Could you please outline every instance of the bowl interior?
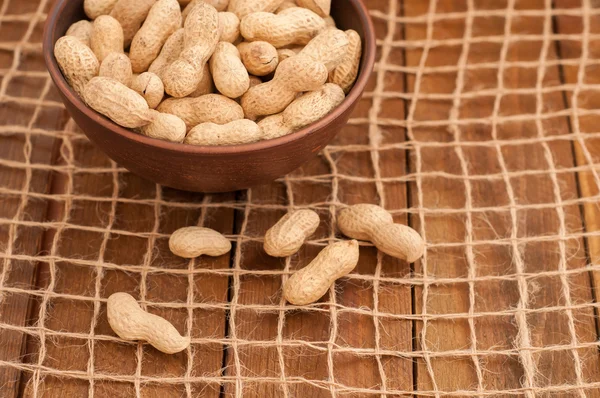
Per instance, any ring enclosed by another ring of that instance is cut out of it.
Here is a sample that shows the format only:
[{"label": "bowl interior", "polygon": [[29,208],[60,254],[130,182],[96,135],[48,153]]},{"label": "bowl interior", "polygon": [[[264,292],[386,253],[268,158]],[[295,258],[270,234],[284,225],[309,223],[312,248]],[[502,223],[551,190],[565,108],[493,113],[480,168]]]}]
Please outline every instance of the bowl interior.
[{"label": "bowl interior", "polygon": [[342,104],[326,117],[298,131],[283,137],[249,144],[226,146],[195,146],[169,142],[143,136],[120,126],[89,108],[85,104],[66,82],[56,62],[53,52],[55,42],[64,35],[71,24],[86,17],[83,11],[83,0],[58,0],[49,14],[44,33],[44,55],[46,63],[52,78],[64,97],[88,117],[103,127],[123,136],[144,146],[154,146],[171,151],[212,156],[236,153],[247,153],[268,148],[278,147],[303,138],[307,135],[316,133],[328,125],[357,102],[365,88],[374,64],[376,47],[374,30],[366,8],[361,0],[333,0],[331,13],[340,29],[355,29],[363,39],[363,51],[359,73],[356,83]]}]

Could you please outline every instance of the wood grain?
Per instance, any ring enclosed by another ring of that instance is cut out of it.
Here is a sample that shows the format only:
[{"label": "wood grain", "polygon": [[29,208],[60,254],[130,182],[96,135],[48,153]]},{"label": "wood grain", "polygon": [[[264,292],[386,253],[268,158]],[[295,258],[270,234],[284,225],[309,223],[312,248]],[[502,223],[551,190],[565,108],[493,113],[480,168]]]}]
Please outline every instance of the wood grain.
[{"label": "wood grain", "polygon": [[[458,319],[429,321],[426,330],[419,324],[419,349],[436,351],[463,350],[464,354],[419,359],[417,389],[449,391],[460,389],[502,389],[519,388],[526,377],[516,354],[507,354],[515,345],[520,346],[514,317],[502,315],[478,317],[470,324],[467,317],[473,313],[506,311],[519,307],[519,280],[468,282],[468,278],[518,274],[514,258],[519,256],[525,272],[532,273],[561,269],[576,269],[586,266],[582,240],[570,239],[562,249],[557,242],[520,245],[516,247],[482,245],[431,249],[427,259],[427,276],[458,278],[454,283],[429,285],[426,292],[419,286],[416,295],[416,313],[463,315]],[[454,127],[449,123],[448,129],[415,128],[413,133],[424,145],[420,153],[423,173],[441,171],[459,176],[463,179],[424,177],[421,181],[425,208],[451,209],[504,206],[504,211],[429,215],[424,216],[428,243],[488,240],[511,236],[511,206],[532,205],[515,212],[518,237],[558,234],[561,228],[558,212],[564,211],[566,233],[578,231],[582,226],[577,206],[536,209],[535,204],[555,203],[577,190],[574,174],[556,173],[556,183],[551,180],[552,167],[572,167],[574,163],[569,141],[560,141],[527,145],[505,145],[495,148],[488,145],[461,147],[459,142],[491,140],[494,136],[490,125],[470,125]],[[597,338],[591,307],[570,312],[566,310],[527,313],[526,318],[533,348],[572,341],[568,316],[576,317],[576,342],[593,342]],[[593,303],[586,273],[577,273],[563,281],[557,277],[532,277],[522,281],[529,293],[528,308],[538,309],[547,306],[565,306],[565,298],[560,290],[568,286],[570,303]],[[552,353],[532,354],[537,370],[546,377],[534,381],[537,386],[578,382],[573,366],[555,366],[556,362],[573,364],[574,352],[566,348]],[[453,101],[419,100],[414,113],[415,120],[449,120],[452,116]],[[536,95],[506,95],[500,100],[498,116],[536,113]],[[460,118],[487,118],[492,116],[496,98],[492,95],[460,101],[458,110]],[[455,72],[422,77],[420,93],[455,93],[459,75]],[[459,70],[464,80],[463,92],[498,87],[495,70]],[[509,68],[502,72],[503,87],[536,87],[537,69]],[[536,123],[527,121],[497,125],[497,139],[508,140],[537,136]],[[430,49],[425,66],[453,65],[459,62],[463,46],[442,46]],[[504,35],[506,17],[473,18],[472,37]],[[542,42],[523,41],[511,43],[506,52],[507,61],[537,59],[542,49]],[[471,44],[466,63],[499,61],[502,50],[501,44],[483,43]],[[465,20],[442,20],[433,24],[433,39],[463,38],[465,34]],[[544,18],[517,18],[511,24],[511,34],[543,33]],[[584,378],[597,377],[598,371],[596,349],[578,350]],[[564,118],[542,123],[543,134],[568,134],[568,122]],[[543,110],[549,112],[564,109],[560,93],[543,94]],[[407,24],[406,40],[425,39],[427,34],[425,24]],[[406,16],[426,14],[428,2],[407,1],[404,8]],[[467,11],[464,2],[439,2],[438,13]],[[559,69],[546,68],[543,82],[546,86],[559,84]],[[417,66],[423,53],[421,48],[407,50],[407,66]],[[507,178],[506,172],[518,172],[522,170],[548,170],[534,177],[523,174]],[[520,1],[517,6],[522,9],[542,8],[542,2]],[[491,9],[506,6],[496,2],[476,1],[476,7]],[[426,148],[428,141],[458,143],[444,148]],[[500,352],[481,356],[470,355],[468,350],[491,350]],[[549,45],[547,59],[556,59],[554,48]],[[409,93],[415,89],[415,79],[409,74]],[[425,274],[422,262],[416,266],[416,274]],[[502,178],[486,178],[492,173],[500,173]],[[555,195],[553,185],[562,193],[559,200]],[[413,161],[410,171],[419,171]],[[472,179],[472,175],[483,174],[483,178]]]},{"label": "wood grain", "polygon": [[[55,140],[51,137],[19,134],[2,136],[0,148],[0,158],[22,162],[27,158],[32,164],[50,165],[56,156]],[[41,112],[38,106],[22,106],[4,101],[0,106],[0,116],[6,125],[25,126],[39,123],[53,130],[61,129],[65,121],[65,114],[59,110],[52,112]],[[13,254],[21,254],[36,253],[40,251],[44,233],[42,228],[20,226],[16,224],[3,224],[0,228],[0,243],[5,251],[11,250]],[[50,170],[27,171],[21,168],[4,167],[0,168],[0,186],[24,192],[47,193],[50,188]],[[48,200],[33,200],[27,196],[15,195],[5,195],[0,200],[0,216],[10,219],[17,217],[39,222],[44,220],[46,216]],[[19,327],[26,326],[35,321],[27,316],[32,297],[27,294],[17,293],[4,293],[0,300],[0,318],[3,323]],[[0,270],[5,277],[4,286],[22,289],[34,289],[38,263],[37,262],[5,259]],[[0,333],[0,358],[9,359],[26,358],[27,354],[24,350],[26,337],[22,332],[2,329]],[[20,377],[20,372],[13,368],[1,367],[0,372],[0,388],[17,395]],[[17,96],[31,96],[40,93],[40,81],[14,82],[16,87],[9,85],[11,94]],[[13,240],[9,241],[11,235]]]},{"label": "wood grain", "polygon": [[[553,117],[536,125],[537,93],[515,93],[515,88],[535,89],[539,77],[536,63],[545,47],[547,60],[580,59],[582,52],[578,40],[557,41],[514,40],[506,49],[506,61],[533,61],[533,66],[508,67],[501,73],[503,97],[476,92],[498,89],[498,66],[423,74],[420,79],[419,94],[446,94],[469,92],[470,99],[415,99],[415,70],[424,54],[422,45],[397,44],[427,38],[426,22],[401,23],[377,15],[425,16],[430,2],[419,0],[369,0],[379,41],[378,62],[409,69],[377,69],[353,117],[362,122],[348,125],[328,150],[284,180],[243,192],[207,196],[162,189],[131,174],[117,171],[89,172],[85,169],[114,167],[100,151],[84,140],[74,138],[72,160],[60,139],[32,134],[31,163],[75,166],[77,173],[33,170],[30,191],[57,195],[53,201],[30,198],[21,212],[31,221],[68,222],[54,247],[56,230],[18,226],[13,251],[27,255],[55,253],[62,261],[37,263],[21,261],[4,262],[0,271],[8,270],[5,286],[35,291],[36,295],[7,294],[0,305],[0,321],[17,326],[43,326],[49,332],[44,338],[0,329],[0,358],[66,370],[145,377],[206,377],[206,382],[173,384],[93,381],[47,376],[40,381],[45,397],[86,396],[92,389],[95,397],[147,397],[184,396],[305,397],[360,396],[338,391],[330,382],[351,388],[414,391],[498,390],[518,389],[529,382],[521,362],[529,352],[537,370],[532,387],[600,381],[593,286],[599,286],[598,273],[578,272],[600,260],[600,240],[593,236],[560,240],[555,236],[598,231],[598,208],[591,200],[580,206],[560,203],[577,197],[594,198],[599,194],[592,168],[597,166],[600,141],[595,138],[584,139],[591,161],[580,140],[551,139],[574,132],[573,117]],[[403,282],[362,281],[351,277],[337,281],[334,298],[327,294],[315,308],[293,310],[281,299],[282,270],[295,271],[310,262],[323,246],[307,245],[288,261],[267,256],[261,247],[263,234],[292,206],[316,206],[323,222],[313,239],[341,238],[334,224],[335,206],[365,202],[381,204],[395,213],[395,220],[424,231],[430,246],[426,260],[411,266],[364,246],[355,274],[398,279]],[[167,357],[146,345],[114,343],[103,338],[114,335],[106,321],[105,299],[115,291],[127,291],[144,301],[150,311],[170,319],[182,333],[190,329],[194,340],[191,368],[187,352]],[[231,256],[188,262],[169,254],[166,237],[177,228],[198,223],[238,237]],[[498,117],[528,115],[532,118],[512,122],[480,123],[411,128],[411,149],[380,147],[406,143],[407,130],[382,121],[424,121],[475,118],[491,120],[498,100]],[[31,374],[0,367],[0,397],[32,396]],[[502,43],[481,40],[471,45],[465,59],[469,67],[482,62],[496,63],[502,56]],[[454,66],[461,62],[462,45],[441,45],[430,49],[424,66]],[[471,37],[504,36],[506,15],[472,18]],[[541,83],[546,87],[577,83],[578,64],[546,67]],[[462,39],[465,35],[465,19],[447,18],[433,23],[432,39]],[[0,115],[5,124],[27,126],[36,107],[1,102]],[[0,158],[24,163],[24,134],[1,136]],[[573,107],[570,88],[541,94],[544,114]],[[511,19],[510,34],[543,34],[546,20],[539,15]],[[16,77],[6,93],[15,97],[38,98],[45,82]],[[62,108],[44,108],[33,124],[48,130],[62,129],[66,119]],[[0,186],[20,190],[26,175],[22,168],[0,167]],[[584,26],[581,16],[560,16],[554,20],[557,33],[580,34]],[[0,199],[2,218],[12,218],[20,210],[21,197],[5,195]],[[466,11],[468,2],[438,0],[436,14]],[[595,91],[581,91],[578,106],[593,109],[600,107]],[[505,9],[507,1],[473,0],[475,9]],[[581,135],[595,132],[597,115],[579,118]],[[29,70],[44,70],[40,59],[29,53],[22,59]],[[10,2],[10,13],[31,12],[33,2]],[[519,0],[516,9],[542,9],[545,1]],[[587,65],[585,83],[597,84],[598,65]],[[556,9],[580,7],[580,0],[555,0]],[[450,283],[421,284],[422,276],[456,279]],[[194,302],[193,312],[160,304]],[[6,242],[10,225],[0,226],[0,242]],[[517,320],[518,308],[524,304],[525,328]],[[78,333],[86,337],[55,337],[56,332]],[[369,350],[364,356],[347,353],[352,347]],[[235,201],[237,208],[206,205]],[[206,270],[189,276],[169,271]],[[591,42],[590,57],[598,56],[597,42]],[[0,68],[10,68],[12,61],[0,57]],[[512,245],[516,238],[539,238],[525,243]],[[586,344],[590,347],[572,351],[568,344]],[[525,288],[530,298],[523,303],[519,288]],[[519,332],[530,335],[529,347],[519,337]],[[549,271],[575,271],[564,278]],[[77,260],[94,260],[98,266],[86,266]],[[38,355],[42,341],[47,351],[41,360]],[[164,268],[164,272],[148,272],[148,266]],[[558,345],[563,347],[542,353],[541,348]],[[586,169],[578,173],[564,170],[576,166]],[[382,355],[379,350],[413,355]],[[600,25],[600,17],[593,16],[591,27]],[[529,143],[511,144],[511,140],[530,139]],[[99,200],[82,200],[81,195],[97,196]],[[231,379],[238,375],[245,381],[236,385]],[[580,380],[573,364],[581,364]],[[84,231],[80,227],[95,227],[100,231]],[[225,375],[222,385],[214,379]]]},{"label": "wood grain", "polygon": [[[199,204],[212,201],[232,201],[233,194],[214,195],[209,197],[162,188],[129,173],[122,174],[115,171],[104,174],[86,174],[75,176],[73,186],[69,189],[68,176],[60,175],[53,179],[53,194],[82,193],[104,197],[115,195],[112,201],[75,201],[69,204],[54,201],[48,217],[55,221],[68,220],[69,224],[106,228],[106,234],[69,229],[63,229],[56,252],[65,258],[98,260],[98,267],[94,268],[68,261],[40,264],[36,287],[43,289],[53,284],[56,295],[43,303],[38,300],[29,317],[36,319],[42,304],[47,306],[44,326],[50,330],[86,334],[90,336],[115,336],[107,322],[105,301],[112,293],[126,291],[147,302],[149,311],[169,319],[183,334],[191,327],[192,338],[208,340],[192,346],[194,358],[189,373],[212,377],[221,376],[223,345],[211,342],[225,337],[225,304],[227,300],[228,277],[215,274],[197,274],[190,277],[168,271],[180,269],[228,269],[230,256],[190,261],[178,258],[169,252],[167,235],[179,228],[200,223],[226,234],[232,233],[233,209],[210,207],[202,211]],[[30,338],[27,345],[27,362],[38,363],[56,369],[86,371],[92,368],[98,374],[112,374],[118,366],[119,374],[133,376],[136,372],[149,377],[184,377],[188,371],[188,352],[167,356],[145,344],[119,344],[102,340],[95,341],[92,348],[76,338],[48,337],[44,340],[47,351],[44,359],[39,359],[40,340]],[[132,383],[97,381],[90,387],[88,382],[50,377],[43,378],[42,387],[47,396],[85,396],[91,388],[97,397],[131,396],[137,389],[142,396],[155,397],[185,393],[186,388],[217,398],[220,392],[219,384],[203,383],[160,386],[150,383],[136,386]],[[86,154],[73,160],[81,167],[111,167],[105,155],[84,139],[75,146],[79,154]],[[196,309],[189,313],[184,309],[169,309],[153,306],[152,303],[187,302],[189,294],[193,304],[202,303],[220,305],[222,309]],[[165,273],[129,272],[127,266],[164,267]],[[199,202],[198,208],[191,209],[168,205],[191,201]],[[153,205],[130,203],[121,199],[162,200]],[[44,251],[52,252],[54,233],[50,232],[45,241]],[[112,229],[151,234],[147,237],[123,235]],[[25,377],[20,388],[26,393],[31,390],[30,379]],[[74,300],[60,295],[81,296],[85,300]],[[95,308],[94,299],[102,301],[99,308]],[[108,269],[103,267],[104,262],[112,265]],[[152,237],[153,230],[162,237]],[[145,283],[145,297],[140,296]],[[104,251],[103,259],[97,256]]]},{"label": "wood grain", "polygon": [[[577,135],[573,143],[576,164],[585,169],[577,173],[579,195],[583,198],[591,198],[582,203],[585,225],[585,231],[592,232],[600,230],[600,212],[597,205],[597,200],[592,199],[600,194],[598,183],[598,171],[594,172],[594,167],[590,162],[597,162],[597,155],[600,150],[600,141],[596,138],[587,138],[585,134],[596,132],[600,118],[596,115],[577,116],[573,113],[570,118],[572,132]],[[579,63],[575,65],[561,65],[565,84],[578,84],[578,75],[580,68],[584,68],[586,73],[583,84],[597,84],[600,80],[598,72],[600,70],[598,65],[584,65]],[[582,16],[570,16],[560,15],[555,18],[557,33],[579,35],[584,35],[584,22]],[[600,100],[589,91],[581,90],[577,95],[577,104],[573,103],[575,93],[571,91],[566,93],[565,98],[568,107],[576,106],[587,109],[597,109],[600,105]],[[557,46],[562,58],[571,60],[583,57],[584,42],[580,41],[558,40]],[[586,241],[590,264],[598,264],[600,260],[600,236],[586,236]],[[600,50],[599,42],[592,40],[587,44],[588,60],[595,58]],[[556,0],[556,8],[570,8],[581,7],[581,1],[565,0]],[[598,297],[600,284],[600,272],[594,271],[592,275],[596,298]],[[600,23],[599,15],[588,16],[590,26]]]},{"label": "wood grain", "polygon": [[[51,130],[60,130],[66,122],[66,112],[60,107],[46,108],[36,100],[51,99],[56,95],[49,78],[39,76],[34,78],[16,75],[15,54],[19,54],[20,71],[42,71],[46,69],[40,52],[30,51],[21,52],[22,46],[18,51],[3,50],[0,59],[0,68],[4,71],[0,87],[3,98],[0,104],[0,115],[3,125],[14,126],[18,130],[42,127]],[[1,218],[18,220],[25,219],[36,222],[42,221],[46,218],[48,200],[30,198],[26,193],[49,193],[51,171],[40,169],[28,169],[2,165],[0,169],[0,186],[23,194],[2,195],[0,199],[0,214]],[[19,133],[3,132],[1,138],[0,159],[23,164],[28,163],[43,166],[52,164],[56,157],[56,141],[53,137]],[[5,253],[20,254],[39,253],[44,234],[43,228],[6,223],[0,226],[0,246]],[[0,320],[4,323],[17,327],[29,326],[36,321],[27,316],[33,297],[24,293],[5,293],[0,296]],[[38,262],[9,259],[3,259],[0,270],[5,287],[28,290],[34,289]],[[2,329],[0,333],[0,358],[7,360],[26,359],[25,343],[27,336],[17,331]],[[10,25],[10,29],[3,23],[3,37],[15,43],[39,42],[41,38],[34,24],[37,19],[23,23]],[[21,372],[13,368],[1,367],[0,372],[0,391],[10,397],[18,395]],[[8,7],[13,14],[35,12],[39,5],[28,2],[15,2]],[[20,98],[30,99],[28,104],[19,103]]]}]

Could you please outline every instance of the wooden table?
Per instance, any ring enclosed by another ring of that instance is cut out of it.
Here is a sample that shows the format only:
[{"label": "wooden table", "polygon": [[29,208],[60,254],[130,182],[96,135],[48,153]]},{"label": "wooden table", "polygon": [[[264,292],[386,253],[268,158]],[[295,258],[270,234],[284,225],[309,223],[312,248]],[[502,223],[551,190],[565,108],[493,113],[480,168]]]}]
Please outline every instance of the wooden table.
[{"label": "wooden table", "polygon": [[[211,195],[179,192],[144,181],[111,162],[78,131],[63,108],[43,65],[40,41],[48,0],[3,0],[0,11],[0,397],[32,396],[45,397],[187,397],[474,396],[600,396],[597,310],[600,245],[598,229],[600,86],[600,8],[592,0],[368,0],[378,35],[378,64],[366,92],[349,125],[321,155],[284,179],[248,191]],[[327,242],[341,238],[335,227],[335,212],[347,204],[380,203],[393,213],[396,221],[416,228],[429,242],[425,257],[413,265],[393,259],[364,243],[359,266],[318,304],[302,309],[285,304],[280,286],[292,271],[306,265]],[[147,345],[122,342],[111,330],[106,319],[106,297],[119,290],[133,294],[149,311],[168,318],[183,333],[193,336],[192,349],[168,357]],[[264,232],[291,208],[312,208],[320,213],[323,224],[299,254],[287,260],[272,259],[261,250]],[[202,224],[228,235],[234,246],[230,256],[184,261],[168,253],[167,236],[179,227]]]}]

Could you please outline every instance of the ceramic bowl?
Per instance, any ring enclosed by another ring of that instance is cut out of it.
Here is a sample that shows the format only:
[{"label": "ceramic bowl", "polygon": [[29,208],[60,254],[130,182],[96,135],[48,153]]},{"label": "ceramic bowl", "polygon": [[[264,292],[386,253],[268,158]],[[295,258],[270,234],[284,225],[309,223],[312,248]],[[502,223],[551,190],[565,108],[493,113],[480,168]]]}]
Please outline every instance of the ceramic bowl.
[{"label": "ceramic bowl", "polygon": [[83,0],[57,0],[48,15],[43,38],[43,49],[45,61],[50,74],[60,93],[67,110],[88,138],[112,159],[132,172],[154,182],[177,189],[200,192],[224,192],[238,190],[267,183],[291,172],[319,153],[346,124],[364,90],[374,65],[376,46],[374,29],[366,8],[360,0],[332,0],[332,13],[340,29],[355,29],[363,39],[363,52],[359,75],[355,85],[343,103],[326,117],[311,125],[284,137],[250,144],[218,147],[210,146],[194,146],[168,142],[145,137],[120,126],[89,108],[69,86],[61,73],[53,53],[54,44],[67,30],[72,23],[85,18],[83,10]]}]

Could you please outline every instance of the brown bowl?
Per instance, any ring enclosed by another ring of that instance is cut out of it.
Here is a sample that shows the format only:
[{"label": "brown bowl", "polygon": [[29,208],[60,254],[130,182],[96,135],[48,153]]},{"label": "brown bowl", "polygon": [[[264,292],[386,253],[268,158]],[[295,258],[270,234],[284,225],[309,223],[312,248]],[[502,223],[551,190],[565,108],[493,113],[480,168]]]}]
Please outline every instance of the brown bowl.
[{"label": "brown bowl", "polygon": [[374,30],[366,8],[360,0],[332,0],[332,14],[340,29],[355,29],[363,39],[363,52],[360,72],[356,84],[343,103],[325,118],[301,130],[281,138],[242,145],[216,147],[184,145],[148,138],[121,127],[89,108],[69,86],[61,73],[53,54],[54,43],[64,35],[71,24],[85,18],[83,10],[83,0],[57,0],[49,13],[44,31],[43,46],[44,58],[50,74],[60,93],[67,110],[86,135],[112,159],[132,172],[157,183],[177,189],[202,192],[222,192],[238,190],[270,182],[296,169],[323,149],[347,122],[364,90],[374,65],[376,46]]}]

